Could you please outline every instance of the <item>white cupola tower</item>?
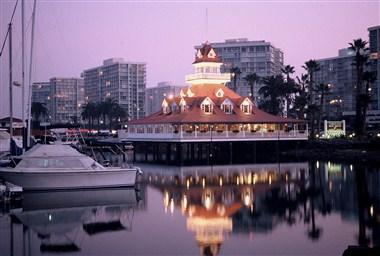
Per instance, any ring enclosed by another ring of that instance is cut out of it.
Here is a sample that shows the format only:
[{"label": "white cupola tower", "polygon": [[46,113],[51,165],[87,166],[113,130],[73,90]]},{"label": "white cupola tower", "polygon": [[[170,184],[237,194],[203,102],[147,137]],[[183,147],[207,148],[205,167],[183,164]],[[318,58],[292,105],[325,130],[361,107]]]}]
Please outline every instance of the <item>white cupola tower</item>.
[{"label": "white cupola tower", "polygon": [[192,85],[205,84],[225,84],[230,81],[230,73],[221,73],[220,68],[223,64],[218,57],[215,51],[207,41],[202,47],[203,48],[198,49],[193,64],[194,69],[194,73],[186,76],[186,82]]}]

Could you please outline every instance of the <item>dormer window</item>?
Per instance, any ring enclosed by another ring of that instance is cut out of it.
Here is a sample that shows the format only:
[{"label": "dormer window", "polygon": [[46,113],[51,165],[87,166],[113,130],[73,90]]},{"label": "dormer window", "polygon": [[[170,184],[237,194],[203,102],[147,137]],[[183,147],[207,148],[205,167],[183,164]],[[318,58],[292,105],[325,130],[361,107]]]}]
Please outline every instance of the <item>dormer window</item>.
[{"label": "dormer window", "polygon": [[170,113],[170,107],[167,101],[165,100],[167,99],[164,99],[162,105],[162,110],[164,114],[166,114]]},{"label": "dormer window", "polygon": [[185,112],[186,108],[186,103],[184,99],[182,98],[179,104],[180,108],[180,112]]},{"label": "dormer window", "polygon": [[205,114],[212,114],[213,112],[213,108],[214,104],[211,100],[211,99],[207,97],[206,100],[205,98],[201,104],[201,108]]},{"label": "dormer window", "polygon": [[226,113],[227,114],[232,114],[233,112],[233,102],[232,104],[231,100],[227,99],[225,99],[221,105],[221,107],[222,111]]},{"label": "dormer window", "polygon": [[189,97],[193,97],[194,95],[194,94],[189,87],[187,91],[187,96]]},{"label": "dormer window", "polygon": [[252,112],[252,107],[253,105],[251,101],[247,98],[241,103],[240,107],[241,111],[246,114],[251,114]]}]

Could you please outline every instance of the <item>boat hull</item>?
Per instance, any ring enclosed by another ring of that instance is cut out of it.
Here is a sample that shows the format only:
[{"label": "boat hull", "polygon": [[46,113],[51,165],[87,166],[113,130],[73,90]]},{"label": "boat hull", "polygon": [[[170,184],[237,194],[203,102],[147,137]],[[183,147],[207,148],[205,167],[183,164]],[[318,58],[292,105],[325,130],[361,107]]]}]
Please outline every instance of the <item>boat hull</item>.
[{"label": "boat hull", "polygon": [[2,170],[0,168],[0,178],[17,185],[21,186],[25,190],[50,190],[73,189],[98,188],[123,187],[130,187],[135,185],[137,173],[137,169],[123,169],[95,171],[47,172],[24,172],[10,169]]}]

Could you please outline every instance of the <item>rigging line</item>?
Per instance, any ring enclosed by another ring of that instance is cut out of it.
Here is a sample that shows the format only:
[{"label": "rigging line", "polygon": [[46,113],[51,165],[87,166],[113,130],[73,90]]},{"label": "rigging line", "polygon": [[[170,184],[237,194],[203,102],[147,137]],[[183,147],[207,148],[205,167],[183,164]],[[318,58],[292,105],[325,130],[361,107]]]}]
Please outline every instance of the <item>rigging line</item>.
[{"label": "rigging line", "polygon": [[[9,35],[9,29],[8,27],[7,31],[2,47],[1,51],[0,52],[0,56],[1,58],[6,42]],[[15,4],[11,18],[10,23],[12,23],[16,9],[17,8],[18,0],[17,0]]]}]

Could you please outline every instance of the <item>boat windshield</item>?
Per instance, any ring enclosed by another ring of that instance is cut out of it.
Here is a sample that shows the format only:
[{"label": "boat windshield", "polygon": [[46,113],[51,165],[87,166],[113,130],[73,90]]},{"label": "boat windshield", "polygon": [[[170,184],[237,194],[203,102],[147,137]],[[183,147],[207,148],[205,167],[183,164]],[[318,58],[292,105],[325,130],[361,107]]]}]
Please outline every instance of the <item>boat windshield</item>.
[{"label": "boat windshield", "polygon": [[27,168],[63,168],[67,169],[78,168],[85,168],[85,166],[80,159],[80,158],[76,157],[72,157],[52,158],[39,158],[35,157],[37,158],[24,158],[18,165],[18,167]]}]

